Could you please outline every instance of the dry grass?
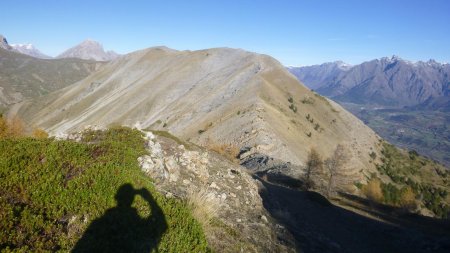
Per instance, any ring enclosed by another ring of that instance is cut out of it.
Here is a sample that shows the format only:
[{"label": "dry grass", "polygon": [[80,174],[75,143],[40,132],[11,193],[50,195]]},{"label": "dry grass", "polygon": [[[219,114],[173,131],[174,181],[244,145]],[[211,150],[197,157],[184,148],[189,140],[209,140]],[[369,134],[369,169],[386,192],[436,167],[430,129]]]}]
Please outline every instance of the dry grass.
[{"label": "dry grass", "polygon": [[205,145],[206,148],[219,154],[220,154],[234,163],[239,163],[239,159],[238,158],[240,152],[240,148],[234,145],[230,144],[218,143],[210,139],[208,139]]},{"label": "dry grass", "polygon": [[25,136],[25,125],[23,121],[17,116],[13,116],[8,120],[4,118],[4,117],[0,115],[0,138],[10,137],[11,138],[15,138]]},{"label": "dry grass", "polygon": [[371,201],[381,203],[383,200],[383,193],[381,187],[381,181],[377,178],[372,178],[368,183],[367,185],[363,186],[363,188],[362,190],[366,197]]},{"label": "dry grass", "polygon": [[43,139],[48,138],[49,135],[48,134],[46,131],[40,128],[35,128],[32,133],[32,136],[35,138],[39,139]]},{"label": "dry grass", "polygon": [[192,191],[188,193],[187,199],[187,203],[191,211],[194,218],[201,223],[204,229],[207,230],[210,226],[212,219],[217,216],[219,209],[219,204],[217,199],[204,188],[203,188],[198,191]]}]

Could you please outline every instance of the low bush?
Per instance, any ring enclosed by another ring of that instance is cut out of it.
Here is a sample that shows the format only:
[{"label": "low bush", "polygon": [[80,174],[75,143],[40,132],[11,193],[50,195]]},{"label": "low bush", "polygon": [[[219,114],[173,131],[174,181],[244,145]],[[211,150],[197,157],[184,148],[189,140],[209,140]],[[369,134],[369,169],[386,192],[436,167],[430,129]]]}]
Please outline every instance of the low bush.
[{"label": "low bush", "polygon": [[35,128],[32,133],[32,137],[40,139],[43,139],[48,138],[49,135],[48,134],[46,131],[40,128]]},{"label": "low bush", "polygon": [[369,200],[374,202],[381,203],[383,200],[383,193],[381,187],[381,183],[379,179],[377,178],[372,178],[368,183],[367,185],[363,186],[363,188],[362,190],[364,194]]}]

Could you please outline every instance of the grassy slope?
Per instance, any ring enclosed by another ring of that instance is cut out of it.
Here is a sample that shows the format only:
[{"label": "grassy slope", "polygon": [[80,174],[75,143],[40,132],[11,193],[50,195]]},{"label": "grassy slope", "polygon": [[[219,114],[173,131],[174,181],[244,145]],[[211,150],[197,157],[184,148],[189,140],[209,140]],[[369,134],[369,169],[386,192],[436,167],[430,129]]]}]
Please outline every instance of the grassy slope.
[{"label": "grassy slope", "polygon": [[0,112],[12,104],[28,98],[33,98],[45,95],[53,91],[63,88],[84,78],[97,69],[102,63],[78,59],[39,59],[6,50],[0,49],[0,84],[3,89],[0,95]]},{"label": "grassy slope", "polygon": [[[143,188],[149,191],[162,211],[162,216],[157,218],[165,218],[168,226],[158,245],[158,252],[203,252],[208,251],[206,240],[200,225],[194,220],[185,205],[179,201],[165,198],[156,192],[149,178],[141,172],[136,159],[145,153],[144,143],[140,132],[124,128],[115,128],[110,130],[85,133],[82,142],[59,141],[48,139],[39,140],[29,138],[0,140],[0,249],[19,251],[69,251],[83,235],[89,225],[104,214],[106,210],[116,206],[115,195],[120,186],[131,183],[135,190]],[[150,212],[156,215],[141,197],[136,197],[133,205],[141,217],[147,217]],[[161,222],[152,220],[152,234],[161,230]],[[125,230],[120,238],[130,238]],[[116,221],[109,221],[113,226]],[[147,238],[151,241],[155,238]]]}]

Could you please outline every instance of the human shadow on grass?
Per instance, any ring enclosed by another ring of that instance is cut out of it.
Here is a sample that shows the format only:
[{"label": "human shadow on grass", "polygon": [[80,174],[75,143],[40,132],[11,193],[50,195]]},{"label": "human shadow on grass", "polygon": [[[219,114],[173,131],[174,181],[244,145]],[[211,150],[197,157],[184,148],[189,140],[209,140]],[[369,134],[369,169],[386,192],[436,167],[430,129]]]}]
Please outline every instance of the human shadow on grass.
[{"label": "human shadow on grass", "polygon": [[[137,190],[130,184],[124,184],[118,190],[115,197],[117,202],[117,206],[107,210],[103,216],[93,221],[87,229],[82,237],[71,251],[76,253],[83,252],[150,252],[156,249],[163,233],[167,230],[167,223],[164,215],[161,209],[148,191],[144,188]],[[152,214],[142,219],[138,214],[137,209],[131,206],[136,195],[141,196],[148,204]]]}]

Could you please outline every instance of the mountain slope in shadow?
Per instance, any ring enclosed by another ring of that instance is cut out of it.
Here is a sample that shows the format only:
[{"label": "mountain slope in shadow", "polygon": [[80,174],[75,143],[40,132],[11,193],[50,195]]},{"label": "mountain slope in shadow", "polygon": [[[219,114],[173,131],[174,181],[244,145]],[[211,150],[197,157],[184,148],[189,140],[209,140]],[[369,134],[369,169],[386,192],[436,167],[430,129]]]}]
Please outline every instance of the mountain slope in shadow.
[{"label": "mountain slope in shadow", "polygon": [[[318,193],[294,189],[268,182],[260,179],[265,188],[260,192],[266,209],[295,236],[299,248],[304,252],[409,252],[450,252],[450,240],[448,234],[450,230],[450,225],[448,221],[438,220],[419,216],[409,217],[417,225],[426,223],[427,227],[434,226],[441,231],[447,231],[446,235],[435,233],[430,233],[429,229],[425,231],[414,226],[391,219],[387,222],[370,218],[335,205],[330,202]],[[389,218],[388,214],[382,218]],[[296,180],[291,178],[291,182]]]}]

